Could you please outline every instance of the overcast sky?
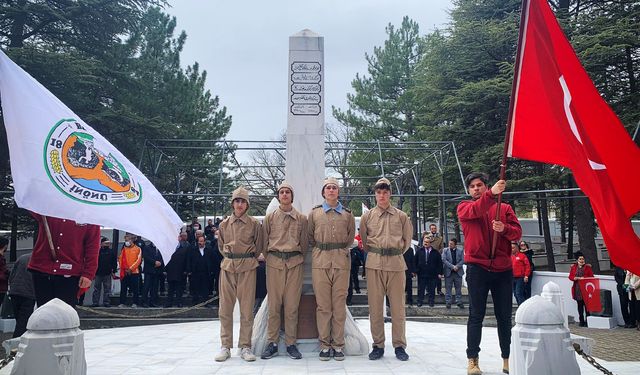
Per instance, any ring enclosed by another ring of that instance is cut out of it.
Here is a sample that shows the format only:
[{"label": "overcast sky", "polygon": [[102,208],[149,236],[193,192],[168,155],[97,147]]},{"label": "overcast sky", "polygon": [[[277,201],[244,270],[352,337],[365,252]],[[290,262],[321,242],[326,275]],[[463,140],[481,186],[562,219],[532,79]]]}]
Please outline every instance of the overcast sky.
[{"label": "overcast sky", "polygon": [[181,59],[183,66],[197,62],[207,73],[207,88],[220,98],[221,105],[226,106],[234,121],[226,139],[239,140],[274,140],[286,129],[287,113],[287,92],[288,37],[307,27],[324,37],[325,55],[325,122],[336,122],[331,116],[331,105],[347,109],[346,94],[351,91],[351,82],[357,73],[366,73],[365,53],[371,54],[375,46],[381,46],[386,39],[385,27],[389,22],[398,27],[405,14],[419,23],[421,36],[448,23],[448,11],[452,6],[450,0],[323,0],[307,1],[291,0],[253,1],[243,0],[230,1],[212,0],[171,0],[166,12],[177,17],[177,29],[186,31],[188,37]]}]

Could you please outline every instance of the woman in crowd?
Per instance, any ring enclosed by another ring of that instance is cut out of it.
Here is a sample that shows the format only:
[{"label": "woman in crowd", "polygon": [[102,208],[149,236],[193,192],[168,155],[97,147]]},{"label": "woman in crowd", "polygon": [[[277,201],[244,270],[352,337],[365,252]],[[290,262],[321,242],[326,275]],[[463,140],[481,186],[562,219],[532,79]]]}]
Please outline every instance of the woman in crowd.
[{"label": "woman in crowd", "polygon": [[638,324],[640,321],[640,276],[634,274],[630,271],[627,271],[627,275],[625,279],[625,285],[627,285],[627,289],[629,294],[630,316],[631,323],[636,326],[639,331],[640,329],[640,324]]},{"label": "woman in crowd", "polygon": [[[588,277],[593,277],[594,274],[590,265],[586,264],[584,256],[581,252],[576,252],[575,255],[577,262],[572,265],[569,274],[569,279],[574,282],[571,290],[573,299],[577,301],[578,312],[579,316],[579,326],[586,327],[587,325],[585,318],[585,304],[581,292],[578,281]],[[586,316],[589,316],[588,310]]]},{"label": "woman in crowd", "polygon": [[528,281],[525,285],[524,296],[524,300],[525,300],[531,297],[531,288],[533,277],[533,273],[535,270],[535,266],[533,262],[533,250],[530,249],[528,243],[521,239],[518,244],[519,252],[525,254],[528,259],[531,271],[528,277]]},{"label": "woman in crowd", "polygon": [[518,244],[514,242],[511,246],[512,248],[512,255],[511,257],[512,261],[513,283],[513,293],[519,306],[526,300],[525,293],[526,285],[529,284],[529,277],[531,270],[527,256],[519,250]]}]

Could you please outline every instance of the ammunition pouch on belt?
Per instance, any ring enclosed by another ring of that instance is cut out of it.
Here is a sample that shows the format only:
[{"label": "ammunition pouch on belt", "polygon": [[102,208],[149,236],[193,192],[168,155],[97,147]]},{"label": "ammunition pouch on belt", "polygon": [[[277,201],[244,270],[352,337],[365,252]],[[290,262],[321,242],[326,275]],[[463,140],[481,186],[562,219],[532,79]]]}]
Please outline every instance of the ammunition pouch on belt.
[{"label": "ammunition pouch on belt", "polygon": [[377,254],[384,256],[391,256],[402,255],[403,251],[399,249],[392,249],[394,248],[387,249],[373,248],[369,248],[369,252]]},{"label": "ammunition pouch on belt", "polygon": [[286,252],[282,252],[273,250],[268,252],[268,254],[273,255],[281,259],[286,260],[287,260],[295,256],[302,255],[302,252],[298,251]]}]

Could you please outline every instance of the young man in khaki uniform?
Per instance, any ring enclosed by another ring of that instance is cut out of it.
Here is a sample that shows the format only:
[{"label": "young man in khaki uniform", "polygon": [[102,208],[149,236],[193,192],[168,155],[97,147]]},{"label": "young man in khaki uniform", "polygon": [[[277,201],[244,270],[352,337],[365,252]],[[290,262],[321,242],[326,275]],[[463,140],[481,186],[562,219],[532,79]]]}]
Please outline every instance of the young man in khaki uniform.
[{"label": "young man in khaki uniform", "polygon": [[253,322],[253,307],[255,302],[257,257],[263,250],[263,235],[260,222],[254,218],[247,215],[249,204],[249,198],[248,191],[241,186],[233,192],[231,201],[233,213],[220,224],[218,243],[219,250],[224,257],[221,266],[221,271],[219,280],[220,296],[219,316],[221,327],[220,331],[222,346],[221,350],[214,359],[219,362],[224,361],[230,357],[230,349],[233,345],[233,310],[237,297],[240,307],[240,329],[238,345],[241,349],[241,357],[247,361],[255,361],[256,358],[251,349],[251,341]]},{"label": "young man in khaki uniform", "polygon": [[344,361],[344,329],[346,318],[346,299],[351,265],[350,261],[349,250],[354,240],[355,232],[355,219],[349,210],[342,206],[338,200],[339,192],[338,180],[330,176],[323,182],[322,195],[325,200],[323,204],[315,207],[309,215],[308,222],[309,244],[313,247],[312,260],[312,282],[317,304],[316,318],[321,349],[320,360],[327,361],[333,356],[335,360]]},{"label": "young man in khaki uniform", "polygon": [[364,248],[368,253],[366,264],[367,274],[368,301],[370,309],[370,323],[373,342],[373,349],[369,356],[369,360],[377,360],[383,356],[385,339],[384,328],[384,295],[389,298],[392,320],[392,341],[396,357],[403,362],[410,358],[405,350],[406,346],[405,325],[405,305],[404,300],[406,263],[402,254],[410,248],[413,231],[410,220],[404,212],[392,206],[390,202],[391,192],[390,182],[385,178],[380,178],[374,186],[377,205],[361,217],[360,226],[360,235],[362,239]]},{"label": "young man in khaki uniform", "polygon": [[294,195],[292,186],[285,181],[278,186],[278,199],[280,206],[264,218],[263,230],[266,247],[266,279],[268,298],[268,314],[267,345],[261,356],[262,359],[268,359],[278,355],[278,345],[281,322],[281,310],[284,310],[285,343],[289,357],[300,360],[302,356],[296,346],[299,304],[302,290],[304,254],[308,245],[307,218],[296,210],[292,205]]}]

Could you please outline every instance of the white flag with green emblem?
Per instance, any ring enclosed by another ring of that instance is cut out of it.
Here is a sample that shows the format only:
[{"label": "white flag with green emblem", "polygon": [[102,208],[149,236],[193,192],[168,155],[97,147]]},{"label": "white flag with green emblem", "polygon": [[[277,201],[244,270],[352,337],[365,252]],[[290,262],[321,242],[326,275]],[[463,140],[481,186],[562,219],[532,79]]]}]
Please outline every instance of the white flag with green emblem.
[{"label": "white flag with green emblem", "polygon": [[20,207],[44,215],[111,227],[135,233],[152,241],[161,252],[165,261],[169,260],[177,244],[177,235],[183,223],[166,201],[145,176],[110,143],[81,119],[45,88],[0,51],[0,95],[10,154],[10,160],[16,204]]}]

